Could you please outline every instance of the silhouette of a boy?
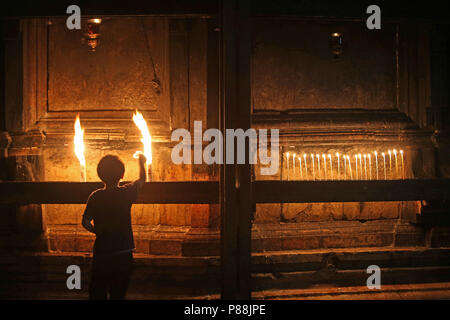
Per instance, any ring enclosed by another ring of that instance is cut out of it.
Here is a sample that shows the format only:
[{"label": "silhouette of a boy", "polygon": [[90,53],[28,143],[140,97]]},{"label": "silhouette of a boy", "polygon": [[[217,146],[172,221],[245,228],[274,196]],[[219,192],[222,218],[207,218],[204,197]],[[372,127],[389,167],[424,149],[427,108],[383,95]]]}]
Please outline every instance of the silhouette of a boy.
[{"label": "silhouette of a boy", "polygon": [[104,188],[96,190],[89,196],[82,220],[83,227],[96,235],[93,251],[92,271],[89,292],[89,299],[106,299],[109,292],[109,299],[124,299],[129,284],[133,263],[134,242],[131,221],[131,207],[138,197],[140,190],[146,179],[146,174],[144,165],[146,158],[141,154],[139,158],[139,179],[131,183],[119,186],[119,181],[123,178],[125,169],[123,162],[115,155],[106,155],[99,162],[97,168],[98,177],[104,182]]}]

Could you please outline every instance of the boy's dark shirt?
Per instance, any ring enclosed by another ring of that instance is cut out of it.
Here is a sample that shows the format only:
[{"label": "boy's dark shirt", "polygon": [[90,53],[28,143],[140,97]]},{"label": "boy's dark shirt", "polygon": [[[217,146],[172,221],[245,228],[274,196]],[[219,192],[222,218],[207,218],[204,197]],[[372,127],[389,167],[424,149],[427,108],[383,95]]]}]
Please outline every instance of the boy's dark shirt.
[{"label": "boy's dark shirt", "polygon": [[99,189],[95,191],[89,196],[83,216],[90,220],[94,219],[94,231],[96,235],[96,239],[94,245],[94,254],[99,255],[106,255],[123,252],[131,251],[135,248],[131,222],[131,207],[138,197],[138,184],[135,180],[135,182],[120,186],[107,189]]}]

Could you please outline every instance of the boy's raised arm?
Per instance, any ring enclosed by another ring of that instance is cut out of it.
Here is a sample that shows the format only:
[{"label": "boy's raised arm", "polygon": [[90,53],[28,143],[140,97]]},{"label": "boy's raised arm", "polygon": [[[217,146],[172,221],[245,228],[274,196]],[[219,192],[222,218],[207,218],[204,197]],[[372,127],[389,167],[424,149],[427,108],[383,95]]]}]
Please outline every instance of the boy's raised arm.
[{"label": "boy's raised arm", "polygon": [[145,166],[146,158],[143,154],[139,154],[138,163],[139,161],[139,179],[136,181],[141,189],[146,180],[146,171]]},{"label": "boy's raised arm", "polygon": [[131,183],[127,184],[123,186],[126,190],[127,196],[130,202],[133,203],[136,201],[143,186],[146,180],[146,167],[145,169],[146,158],[143,154],[139,154],[138,162],[139,166],[139,178]]}]

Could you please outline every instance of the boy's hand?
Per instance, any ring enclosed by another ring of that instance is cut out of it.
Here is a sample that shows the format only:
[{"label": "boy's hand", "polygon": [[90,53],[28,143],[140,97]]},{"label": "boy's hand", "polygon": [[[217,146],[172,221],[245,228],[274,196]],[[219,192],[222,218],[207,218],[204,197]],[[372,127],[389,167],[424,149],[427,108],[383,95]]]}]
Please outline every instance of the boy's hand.
[{"label": "boy's hand", "polygon": [[147,159],[146,158],[144,155],[145,154],[140,153],[139,152],[138,157],[139,164],[144,166],[146,162]]},{"label": "boy's hand", "polygon": [[141,153],[138,154],[139,168],[139,177],[138,182],[139,184],[139,188],[141,188],[143,184],[146,180],[147,173],[146,172],[146,168],[145,164],[147,160],[145,156]]}]

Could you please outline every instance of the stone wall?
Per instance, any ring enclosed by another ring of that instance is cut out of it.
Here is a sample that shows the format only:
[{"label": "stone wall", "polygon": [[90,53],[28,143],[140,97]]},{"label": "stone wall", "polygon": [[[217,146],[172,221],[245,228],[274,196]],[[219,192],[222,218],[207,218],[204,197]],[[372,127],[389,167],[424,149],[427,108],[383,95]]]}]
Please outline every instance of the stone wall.
[{"label": "stone wall", "polygon": [[[87,181],[97,181],[96,164],[103,155],[110,153],[118,155],[126,164],[125,181],[137,178],[137,166],[132,154],[141,147],[139,134],[131,119],[134,109],[140,109],[148,121],[151,133],[154,138],[152,179],[160,181],[201,180],[218,180],[218,167],[203,165],[174,165],[170,158],[171,151],[170,132],[177,128],[192,129],[194,120],[203,120],[205,129],[213,125],[205,120],[217,119],[218,105],[211,102],[213,81],[206,76],[218,65],[210,62],[218,58],[208,41],[216,30],[214,23],[205,18],[115,18],[104,19],[101,28],[102,36],[96,52],[92,53],[80,41],[82,34],[64,29],[64,19],[30,19],[21,21],[16,35],[10,36],[5,57],[10,63],[6,81],[8,90],[5,108],[8,121],[2,138],[3,162],[9,173],[3,179],[34,181],[80,181],[79,166],[73,151],[73,124],[77,113],[85,130]],[[399,91],[403,84],[399,75],[407,57],[397,66],[396,59],[400,51],[395,25],[389,25],[370,39],[363,39],[357,23],[324,24],[312,21],[263,23],[258,21],[253,32],[252,80],[253,100],[253,127],[258,128],[280,128],[281,153],[288,151],[325,154],[366,153],[396,148],[405,150],[405,178],[434,177],[434,156],[431,134],[398,110],[403,98]],[[138,253],[181,255],[218,255],[220,215],[218,205],[133,205],[132,216]],[[358,222],[383,220],[392,223],[414,220],[421,206],[414,202],[376,203],[256,204],[255,226],[261,225],[325,223]],[[3,225],[16,224],[20,230],[30,216],[22,212],[35,212],[43,238],[32,249],[60,251],[91,251],[93,238],[79,225],[84,205],[44,205],[26,209],[8,208],[13,218],[4,218]],[[345,45],[342,57],[334,60],[328,48],[329,33],[336,30],[344,34]],[[285,160],[281,156],[277,175],[261,177],[258,164],[254,169],[255,179],[286,179]],[[424,93],[419,110],[424,111],[430,96]],[[156,79],[160,81],[160,93],[151,82]],[[428,81],[426,69],[420,81]],[[302,179],[297,172],[290,179]],[[341,246],[353,245],[351,240]],[[388,179],[400,177],[390,175]]]}]

